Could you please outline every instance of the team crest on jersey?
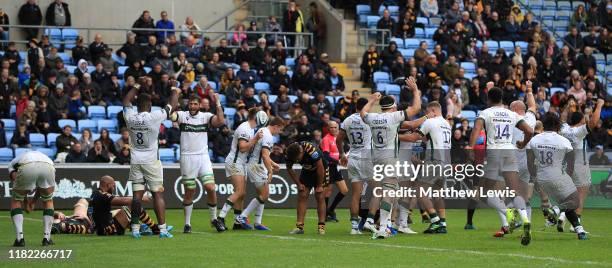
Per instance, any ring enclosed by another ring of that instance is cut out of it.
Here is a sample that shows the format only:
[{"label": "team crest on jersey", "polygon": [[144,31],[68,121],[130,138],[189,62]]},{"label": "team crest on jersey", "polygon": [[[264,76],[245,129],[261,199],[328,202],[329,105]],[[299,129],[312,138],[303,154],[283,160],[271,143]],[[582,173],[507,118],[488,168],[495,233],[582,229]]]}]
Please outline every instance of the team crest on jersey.
[{"label": "team crest on jersey", "polygon": [[316,158],[320,155],[317,154],[319,153],[315,151],[315,152],[312,153],[312,157],[315,158]]}]

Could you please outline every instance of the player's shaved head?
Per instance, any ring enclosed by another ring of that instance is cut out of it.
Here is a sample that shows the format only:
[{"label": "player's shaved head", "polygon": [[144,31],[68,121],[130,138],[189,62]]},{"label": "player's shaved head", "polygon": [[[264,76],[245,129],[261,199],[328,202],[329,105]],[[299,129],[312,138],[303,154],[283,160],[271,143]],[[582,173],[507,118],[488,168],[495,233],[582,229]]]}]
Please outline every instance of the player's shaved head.
[{"label": "player's shaved head", "polygon": [[114,190],[114,185],[115,181],[114,178],[108,175],[103,175],[99,180],[99,188],[104,191],[112,193]]},{"label": "player's shaved head", "polygon": [[524,114],[526,110],[526,106],[523,101],[516,100],[511,103],[509,108],[513,111],[522,115],[523,114]]}]

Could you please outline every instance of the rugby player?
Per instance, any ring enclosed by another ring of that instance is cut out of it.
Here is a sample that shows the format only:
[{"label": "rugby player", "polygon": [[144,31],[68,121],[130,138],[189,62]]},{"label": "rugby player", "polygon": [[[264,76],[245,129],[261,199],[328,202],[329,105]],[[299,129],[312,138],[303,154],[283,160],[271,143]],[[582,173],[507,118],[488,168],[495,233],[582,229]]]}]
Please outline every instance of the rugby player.
[{"label": "rugby player", "polygon": [[[329,176],[330,184],[325,187],[325,201],[327,209],[326,212],[326,220],[329,221],[338,222],[335,211],[337,206],[348,192],[348,188],[338,168],[339,158],[339,151],[336,142],[339,131],[338,123],[330,120],[328,123],[328,131],[330,132],[323,137],[320,146],[324,156],[327,160],[329,167]],[[330,205],[328,201],[332,193],[332,185],[336,185],[338,192]]]},{"label": "rugby player", "polygon": [[129,179],[132,183],[133,187],[133,199],[131,205],[131,222],[132,236],[137,239],[140,238],[139,212],[141,211],[141,203],[145,189],[145,184],[152,193],[154,201],[154,209],[160,229],[159,238],[171,238],[173,235],[168,232],[165,220],[165,202],[163,194],[164,190],[163,185],[163,171],[158,152],[158,137],[161,123],[175,110],[178,105],[177,88],[174,88],[168,104],[161,110],[152,111],[151,95],[146,93],[142,93],[137,96],[137,108],[132,107],[132,100],[138,93],[140,85],[136,84],[125,96],[123,100],[123,114],[129,133],[131,148]]},{"label": "rugby player", "polygon": [[183,197],[184,215],[184,228],[183,233],[191,233],[191,216],[193,208],[193,197],[195,193],[196,185],[195,179],[201,180],[206,192],[207,202],[209,209],[211,224],[218,232],[223,232],[224,228],[217,219],[217,197],[215,189],[215,181],[212,166],[208,152],[208,133],[209,129],[218,127],[223,125],[225,121],[223,109],[220,102],[219,95],[216,93],[211,95],[212,100],[216,103],[216,115],[209,112],[200,112],[200,98],[194,95],[189,98],[188,105],[188,111],[179,111],[175,112],[170,115],[171,120],[179,123],[181,133],[180,150],[181,154],[180,163],[182,182],[185,188],[185,193]]},{"label": "rugby player", "polygon": [[[429,141],[426,152],[425,161],[421,164],[430,165],[434,165],[442,167],[451,164],[451,158],[450,153],[451,145],[452,129],[447,120],[443,117],[440,103],[433,101],[427,105],[427,110],[428,114],[434,114],[431,118],[426,119],[417,131],[411,134],[405,134],[400,136],[400,140],[412,142],[425,138]],[[425,210],[428,214],[430,222],[429,227],[423,232],[427,234],[447,233],[446,224],[446,219],[444,204],[444,200],[440,197],[432,199],[427,196],[419,196],[418,200],[421,208]],[[416,189],[426,188],[443,189],[444,181],[444,174],[426,174],[422,176],[415,182]],[[427,173],[430,169],[423,165]],[[434,167],[431,171],[435,173],[437,169]]]},{"label": "rugby player", "polygon": [[[580,221],[585,200],[588,195],[591,184],[591,174],[587,156],[585,139],[588,133],[597,126],[605,100],[600,98],[597,101],[596,107],[591,118],[587,119],[585,115],[578,111],[568,114],[567,122],[562,125],[560,134],[569,140],[574,148],[575,156],[574,172],[571,176],[574,183],[577,188],[580,200],[581,201],[575,211]],[[563,232],[566,215],[562,212],[557,223],[557,228],[559,232]]]},{"label": "rugby player", "polygon": [[[516,189],[518,194],[525,200],[528,219],[531,219],[531,205],[529,201],[531,197],[531,192],[530,188],[533,188],[533,184],[530,184],[530,178],[527,165],[526,149],[517,148],[516,153],[516,158],[518,163],[519,175],[519,180],[517,184],[518,188]],[[526,82],[526,95],[527,109],[524,102],[518,100],[513,102],[509,105],[510,110],[521,116],[530,128],[534,130],[536,123],[536,119],[537,105],[532,90],[532,82],[528,80]],[[515,126],[513,129],[513,144],[523,140],[524,136],[522,131]],[[517,219],[520,218],[514,215],[518,213],[516,209],[511,209],[512,219]],[[515,222],[510,222],[509,228],[513,229],[519,225]]]},{"label": "rugby player", "polygon": [[[324,198],[324,188],[329,183],[328,178],[329,174],[327,161],[323,156],[319,147],[309,142],[304,141],[300,142],[295,142],[289,145],[286,149],[286,165],[287,171],[291,179],[298,187],[298,196],[296,228],[289,233],[292,234],[304,234],[304,220],[307,207],[307,202],[311,189],[315,189],[315,197],[317,205],[318,225],[317,231],[319,235],[324,235],[326,231],[325,228],[326,208]],[[293,169],[293,164],[301,164],[301,169],[299,177]]]},{"label": "rugby player", "polygon": [[273,172],[279,170],[279,165],[270,158],[270,155],[274,142],[273,136],[280,134],[284,127],[284,121],[279,117],[271,118],[269,125],[261,129],[262,137],[253,147],[248,160],[248,167],[247,176],[250,182],[255,186],[258,196],[252,199],[247,207],[240,213],[241,221],[245,222],[251,212],[255,211],[255,216],[253,228],[256,230],[266,231],[270,229],[262,224],[262,220],[264,208],[269,196],[269,184],[272,180]]},{"label": "rugby player", "polygon": [[[413,105],[402,111],[397,111],[397,107],[395,100],[392,96],[384,96],[383,98],[379,92],[372,94],[369,101],[360,111],[360,115],[365,123],[370,126],[373,143],[372,157],[374,166],[379,165],[385,166],[389,165],[394,166],[398,163],[397,153],[397,140],[398,130],[402,122],[419,113],[421,106],[421,93],[414,78],[412,77],[406,80],[406,84],[413,96]],[[385,195],[381,197],[372,197],[370,205],[370,211],[364,227],[373,231],[372,239],[389,237],[387,226],[390,219],[394,198]],[[383,191],[397,190],[399,186],[397,177],[395,173],[395,176],[382,178],[382,182],[372,181],[371,189],[373,190],[382,186]],[[372,106],[379,101],[381,107],[382,113],[369,113]],[[376,211],[380,209],[380,217],[378,231],[374,225],[374,218]]]},{"label": "rugby player", "polygon": [[[341,123],[339,132],[336,138],[336,145],[340,159],[339,164],[347,168],[349,180],[351,181],[351,190],[352,190],[350,208],[351,234],[361,234],[359,227],[360,220],[359,216],[360,204],[364,187],[364,182],[370,181],[372,177],[371,140],[371,136],[370,127],[364,122],[359,113],[368,101],[364,98],[359,98],[356,102],[356,113],[349,116]],[[349,149],[348,156],[344,151],[345,139],[348,140]]]},{"label": "rugby player", "polygon": [[235,219],[233,229],[237,230],[242,229],[253,229],[247,221],[241,221],[242,217],[239,217],[242,212],[243,201],[246,190],[245,180],[247,175],[247,169],[248,155],[253,147],[263,136],[263,132],[257,130],[263,127],[268,123],[268,117],[266,113],[254,107],[248,110],[248,120],[239,125],[234,132],[230,152],[226,158],[225,165],[226,176],[230,179],[234,187],[234,192],[228,197],[217,218],[224,230],[228,230],[225,224],[225,218],[230,209],[234,208]]},{"label": "rugby player", "polygon": [[11,193],[10,209],[11,213],[11,217],[15,230],[16,238],[13,244],[14,247],[25,247],[25,241],[23,231],[23,221],[24,221],[22,205],[30,192],[35,189],[43,203],[43,235],[42,246],[49,246],[55,244],[51,239],[51,229],[54,217],[54,210],[53,195],[56,183],[55,180],[55,168],[52,160],[43,153],[36,151],[28,151],[14,158],[9,164],[8,168],[10,180],[13,182]]},{"label": "rugby player", "polygon": [[[488,82],[486,87],[490,89],[487,92],[489,108],[481,111],[475,122],[472,132],[469,145],[472,149],[474,147],[478,138],[480,131],[484,128],[486,132],[486,154],[487,164],[485,165],[484,186],[487,190],[500,190],[505,181],[506,186],[513,190],[518,189],[520,180],[518,176],[518,167],[515,150],[518,148],[524,148],[531,138],[533,133],[532,129],[529,126],[520,116],[504,107],[502,100],[502,90],[493,86],[493,82]],[[522,196],[517,194],[512,199],[515,208],[519,210],[520,216],[524,224],[523,227],[524,231],[521,241],[522,245],[528,245],[531,240],[530,224],[526,209],[526,201]],[[497,237],[503,237],[503,235],[510,232],[505,204],[498,196],[488,196],[486,201],[489,205],[497,210],[502,224],[501,229],[494,235]],[[523,140],[513,144],[513,128],[515,126],[525,134]],[[473,152],[469,151],[468,155],[473,159]]]},{"label": "rugby player", "polygon": [[[549,112],[543,117],[544,132],[534,137],[527,146],[528,152],[528,157],[529,171],[532,178],[537,180],[542,189],[560,205],[576,232],[579,240],[587,240],[587,235],[582,226],[576,211],[580,206],[581,200],[577,189],[574,182],[571,177],[575,171],[574,167],[575,163],[575,150],[570,141],[564,137],[558,134],[562,123],[556,114]],[[563,166],[563,162],[567,163],[566,169],[564,173]]]}]

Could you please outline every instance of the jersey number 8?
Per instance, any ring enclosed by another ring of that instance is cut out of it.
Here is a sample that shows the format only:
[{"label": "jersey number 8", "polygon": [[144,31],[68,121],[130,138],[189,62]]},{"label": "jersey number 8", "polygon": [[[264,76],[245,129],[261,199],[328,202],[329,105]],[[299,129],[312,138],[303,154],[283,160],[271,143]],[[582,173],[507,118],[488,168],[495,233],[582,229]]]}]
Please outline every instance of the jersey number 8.
[{"label": "jersey number 8", "polygon": [[136,143],[139,145],[143,145],[144,143],[144,138],[143,140],[144,134],[141,132],[137,132],[136,135]]}]

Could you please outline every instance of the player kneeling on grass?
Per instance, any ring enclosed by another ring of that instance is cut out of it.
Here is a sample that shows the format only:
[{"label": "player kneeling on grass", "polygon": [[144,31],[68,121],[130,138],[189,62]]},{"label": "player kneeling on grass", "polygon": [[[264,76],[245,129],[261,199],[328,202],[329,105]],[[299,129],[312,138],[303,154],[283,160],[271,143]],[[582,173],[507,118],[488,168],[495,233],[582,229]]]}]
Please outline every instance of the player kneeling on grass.
[{"label": "player kneeling on grass", "polygon": [[[110,176],[102,176],[100,180],[99,188],[93,191],[89,205],[92,207],[92,219],[94,226],[94,230],[97,235],[123,235],[132,222],[132,218],[135,214],[143,224],[139,226],[139,234],[145,235],[156,234],[160,234],[160,228],[148,215],[139,202],[136,207],[136,211],[130,211],[129,207],[133,207],[134,198],[126,197],[120,197],[113,194],[116,188],[114,179]],[[148,196],[144,196],[142,201],[147,203],[151,201]],[[112,206],[122,206],[121,209],[112,210]],[[167,226],[167,231],[170,231],[174,228],[171,226]]]},{"label": "player kneeling on grass", "polygon": [[201,179],[206,193],[211,219],[211,225],[219,232],[225,231],[224,227],[217,219],[217,198],[215,188],[215,180],[211,163],[208,152],[208,138],[207,133],[210,128],[218,127],[224,124],[224,115],[218,94],[211,95],[216,103],[216,114],[205,112],[200,112],[200,98],[196,96],[190,97],[188,104],[189,111],[178,111],[170,115],[170,120],[178,122],[181,132],[181,148],[180,146],[181,155],[180,162],[181,174],[185,188],[185,193],[183,200],[185,219],[184,233],[191,233],[191,216],[193,208],[193,196],[195,192],[196,184],[195,179]]},{"label": "player kneeling on grass", "polygon": [[[328,173],[327,164],[323,157],[320,148],[309,142],[294,142],[287,147],[286,152],[286,163],[287,171],[294,183],[298,185],[298,194],[297,215],[296,228],[289,233],[294,234],[304,234],[304,222],[308,197],[312,188],[315,188],[315,198],[317,203],[318,225],[318,234],[325,234],[325,228],[326,208],[323,189],[327,184]],[[299,177],[292,168],[295,163],[302,165],[302,168]]]},{"label": "player kneeling on grass", "polygon": [[35,189],[42,200],[44,208],[43,213],[43,225],[44,227],[42,245],[47,246],[54,244],[50,237],[54,213],[53,195],[55,184],[55,168],[52,160],[44,154],[37,151],[29,151],[18,156],[11,161],[8,167],[10,178],[13,183],[10,206],[11,212],[11,217],[15,228],[16,236],[13,247],[25,247],[25,241],[23,231],[23,210],[22,205],[28,194]]},{"label": "player kneeling on grass", "polygon": [[[569,140],[558,134],[561,125],[559,117],[556,114],[548,112],[543,118],[544,132],[534,137],[527,145],[528,155],[529,172],[532,178],[537,178],[538,183],[547,194],[560,204],[559,205],[574,228],[580,240],[586,240],[587,236],[576,213],[576,209],[580,207],[581,200],[576,187],[571,177],[574,172],[575,157],[572,145]],[[563,163],[567,163],[566,174],[563,169]]]},{"label": "player kneeling on grass", "polygon": [[243,211],[240,216],[242,222],[247,222],[246,220],[251,212],[255,211],[254,229],[259,230],[266,231],[270,229],[262,224],[263,210],[269,196],[269,184],[272,180],[273,172],[279,170],[279,166],[270,158],[270,153],[274,143],[273,136],[281,133],[284,127],[284,122],[281,118],[277,117],[271,120],[269,126],[261,129],[262,137],[254,146],[249,158],[247,176],[249,180],[256,188],[258,196],[252,199],[247,207]]}]

